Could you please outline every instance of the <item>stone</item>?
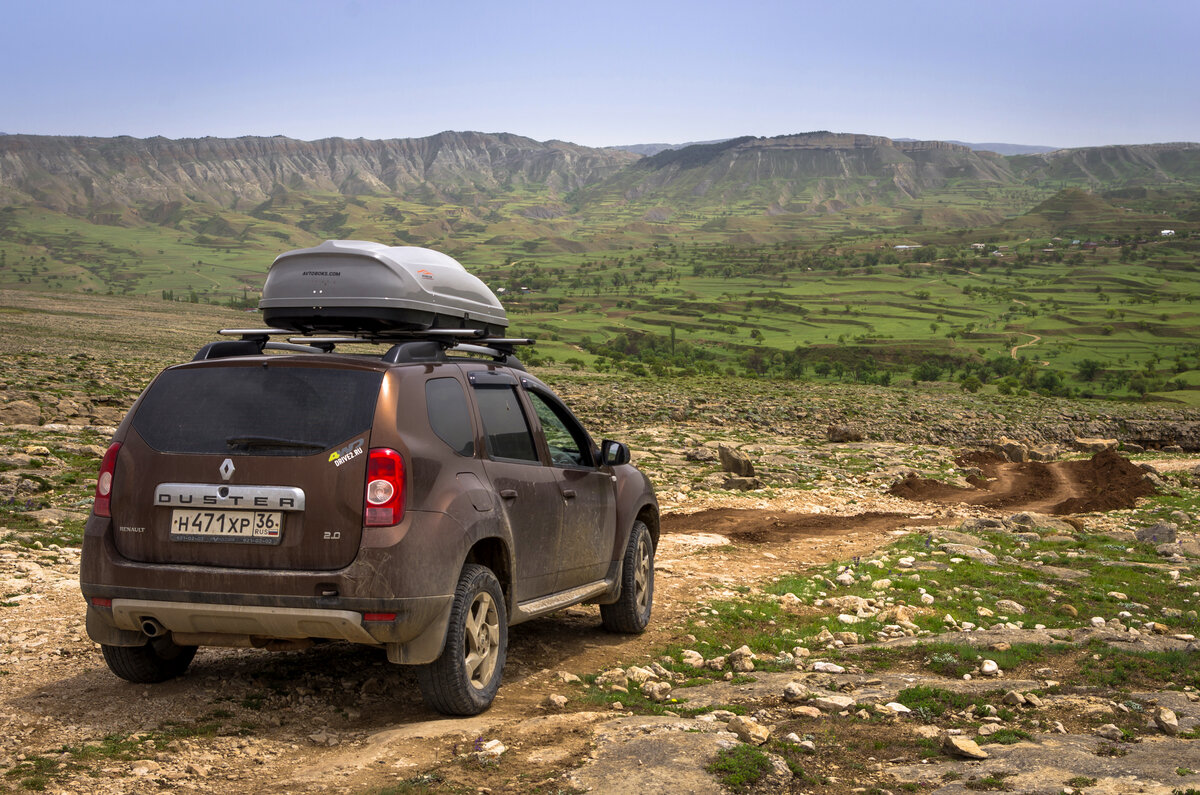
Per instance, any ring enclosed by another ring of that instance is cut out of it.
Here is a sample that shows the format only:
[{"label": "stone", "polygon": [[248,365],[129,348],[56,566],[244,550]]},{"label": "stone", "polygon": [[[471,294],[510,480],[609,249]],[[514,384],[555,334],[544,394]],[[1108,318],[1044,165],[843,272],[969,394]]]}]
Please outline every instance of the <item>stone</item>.
[{"label": "stone", "polygon": [[754,662],[757,658],[748,646],[744,645],[727,655],[734,672],[745,673],[751,672],[755,670]]},{"label": "stone", "polygon": [[859,442],[863,441],[863,434],[861,430],[854,426],[847,424],[834,424],[827,427],[827,437],[830,442],[838,443],[853,442]]},{"label": "stone", "polygon": [[834,663],[823,661],[819,661],[812,664],[811,670],[818,672],[837,674],[845,673],[845,668]]},{"label": "stone", "polygon": [[740,478],[753,478],[755,474],[753,463],[747,454],[739,450],[724,445],[720,445],[717,450],[721,465],[724,471]]},{"label": "stone", "polygon": [[939,548],[948,554],[968,558],[989,565],[994,565],[998,562],[998,558],[992,553],[977,547],[959,544],[941,544]]},{"label": "stone", "polygon": [[857,616],[846,614],[839,614],[836,619],[841,623],[847,625],[852,625],[858,623],[859,620]]},{"label": "stone", "polygon": [[851,631],[835,632],[834,635],[835,641],[839,641],[843,643],[844,646],[852,646],[860,644],[860,636],[856,633]]},{"label": "stone", "polygon": [[946,753],[956,756],[972,759],[986,759],[990,756],[984,751],[972,740],[965,737],[947,734],[943,734],[941,738],[941,747]]},{"label": "stone", "polygon": [[1106,621],[1103,617],[1095,616],[1090,619],[1090,624],[1094,627],[1098,628],[1102,628],[1106,625]]},{"label": "stone", "polygon": [[604,672],[596,678],[595,685],[602,688],[606,687],[612,689],[620,688],[620,692],[627,692],[628,684],[628,679],[623,669],[613,669]]},{"label": "stone", "polygon": [[872,590],[878,591],[882,591],[892,587],[892,579],[882,578],[872,582],[871,586]]},{"label": "stone", "polygon": [[1151,527],[1138,529],[1135,533],[1136,540],[1143,543],[1162,544],[1176,544],[1178,527],[1174,523],[1166,522],[1159,522]]},{"label": "stone", "polygon": [[979,727],[977,734],[982,737],[988,737],[1001,729],[1001,725],[994,723],[989,723]]},{"label": "stone", "polygon": [[984,659],[981,665],[981,674],[988,676],[999,676],[1001,672],[999,665],[995,661],[988,659]]},{"label": "stone", "polygon": [[905,705],[898,702],[889,702],[883,706],[890,710],[897,715],[905,715],[910,714],[912,710]]},{"label": "stone", "polygon": [[799,744],[801,741],[801,739],[796,733],[792,732],[785,735],[782,739],[785,742],[792,744]]},{"label": "stone", "polygon": [[564,671],[559,671],[557,674],[557,678],[564,683],[577,683],[581,682],[580,677],[572,673]]},{"label": "stone", "polygon": [[803,700],[809,696],[809,690],[803,685],[794,681],[792,681],[786,684],[783,691],[783,698],[785,702],[794,703]]},{"label": "stone", "polygon": [[1020,442],[1002,436],[993,446],[994,451],[1003,455],[1010,461],[1016,463],[1024,462],[1028,460],[1029,449],[1028,446]]},{"label": "stone", "polygon": [[693,668],[703,668],[705,665],[705,661],[702,655],[695,650],[685,649],[681,654],[681,662]]},{"label": "stone", "polygon": [[1002,599],[997,601],[995,608],[1003,614],[1009,614],[1024,615],[1028,610],[1018,602],[1008,599]]},{"label": "stone", "polygon": [[1171,736],[1175,736],[1179,734],[1180,728],[1177,717],[1173,710],[1163,706],[1157,706],[1154,712],[1153,717],[1155,725],[1164,733]]},{"label": "stone", "polygon": [[812,705],[825,712],[839,712],[853,706],[856,702],[852,697],[846,696],[833,695],[831,696],[823,696],[815,698],[811,701]]},{"label": "stone", "polygon": [[634,684],[640,685],[652,679],[658,678],[654,672],[646,668],[636,666],[632,666],[625,671],[627,679]]},{"label": "stone", "polygon": [[705,664],[708,669],[719,671],[724,669],[727,657],[723,656],[719,656],[707,660]]},{"label": "stone", "polygon": [[1096,729],[1094,733],[1103,739],[1114,741],[1120,741],[1124,736],[1122,730],[1114,724],[1109,723],[1101,726]]},{"label": "stone", "polygon": [[498,758],[509,749],[498,739],[493,739],[485,742],[477,753],[480,758]]},{"label": "stone", "polygon": [[1026,704],[1027,702],[1024,696],[1020,693],[1014,690],[1010,690],[1004,695],[1003,700],[1004,703],[1012,706],[1021,706]]},{"label": "stone", "polygon": [[41,411],[39,406],[31,401],[20,400],[6,403],[0,406],[0,424],[9,425],[39,425],[41,421]]},{"label": "stone", "polygon": [[559,694],[550,694],[547,698],[545,704],[548,707],[554,709],[562,709],[567,706],[568,700],[566,697]]},{"label": "stone", "polygon": [[1037,708],[1042,707],[1044,702],[1041,699],[1037,694],[1031,692],[1023,694],[1028,705]]},{"label": "stone", "polygon": [[781,597],[780,602],[781,609],[786,613],[797,614],[803,611],[803,603],[795,594],[788,592]]},{"label": "stone", "polygon": [[813,719],[817,719],[823,717],[822,712],[817,707],[807,705],[792,707],[791,714],[796,717],[803,717]]},{"label": "stone", "polygon": [[1110,449],[1114,449],[1119,445],[1118,440],[1114,439],[1081,437],[1075,437],[1074,442],[1077,449],[1083,452],[1094,453],[1100,453]]},{"label": "stone", "polygon": [[672,685],[664,681],[648,681],[641,685],[641,693],[653,702],[662,702],[668,698],[672,690]]},{"label": "stone", "polygon": [[736,716],[727,723],[727,728],[738,736],[744,742],[755,745],[762,745],[770,738],[770,731],[753,719],[745,716]]}]

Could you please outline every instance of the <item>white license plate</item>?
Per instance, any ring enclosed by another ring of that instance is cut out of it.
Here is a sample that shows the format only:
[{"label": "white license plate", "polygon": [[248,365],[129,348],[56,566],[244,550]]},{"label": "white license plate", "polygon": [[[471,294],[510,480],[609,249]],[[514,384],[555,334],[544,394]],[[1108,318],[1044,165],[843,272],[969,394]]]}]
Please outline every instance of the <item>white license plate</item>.
[{"label": "white license plate", "polygon": [[177,540],[216,541],[268,544],[278,544],[281,540],[283,513],[278,511],[176,509],[172,511],[170,537]]}]

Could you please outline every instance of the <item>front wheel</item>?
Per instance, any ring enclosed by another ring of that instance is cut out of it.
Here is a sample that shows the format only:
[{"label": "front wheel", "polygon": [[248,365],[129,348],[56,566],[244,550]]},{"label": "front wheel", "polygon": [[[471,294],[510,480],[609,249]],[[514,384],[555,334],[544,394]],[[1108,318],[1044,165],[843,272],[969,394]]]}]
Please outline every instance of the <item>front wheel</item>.
[{"label": "front wheel", "polygon": [[621,568],[621,595],[617,602],[600,606],[603,625],[609,631],[633,634],[641,634],[648,625],[652,609],[654,578],[654,547],[649,528],[640,520],[634,522]]},{"label": "front wheel", "polygon": [[507,617],[503,593],[493,573],[483,565],[467,564],[461,573],[451,610],[444,649],[438,659],[417,669],[418,684],[426,704],[443,714],[458,715],[474,715],[488,709],[499,688],[507,650]]},{"label": "front wheel", "polygon": [[143,646],[129,647],[105,645],[101,647],[106,664],[115,675],[130,682],[142,684],[163,682],[182,675],[190,664],[197,650],[197,646],[179,646],[168,637],[152,638]]}]

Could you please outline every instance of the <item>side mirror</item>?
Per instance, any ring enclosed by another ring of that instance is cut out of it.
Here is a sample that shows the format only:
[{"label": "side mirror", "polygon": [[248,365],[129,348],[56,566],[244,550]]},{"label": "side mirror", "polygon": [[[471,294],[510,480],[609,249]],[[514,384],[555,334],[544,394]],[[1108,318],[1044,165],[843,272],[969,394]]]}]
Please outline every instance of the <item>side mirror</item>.
[{"label": "side mirror", "polygon": [[629,448],[623,443],[607,439],[602,442],[601,449],[601,456],[602,464],[608,466],[616,466],[630,463],[631,458]]}]

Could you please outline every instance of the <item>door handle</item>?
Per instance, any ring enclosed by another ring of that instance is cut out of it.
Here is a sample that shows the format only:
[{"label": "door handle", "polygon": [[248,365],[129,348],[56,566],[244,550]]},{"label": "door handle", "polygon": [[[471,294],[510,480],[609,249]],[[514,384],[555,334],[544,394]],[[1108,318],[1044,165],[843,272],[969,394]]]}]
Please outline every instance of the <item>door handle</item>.
[{"label": "door handle", "polygon": [[562,489],[562,494],[565,499],[571,499],[576,498],[577,494],[576,490],[572,489]]},{"label": "door handle", "polygon": [[511,489],[504,489],[499,492],[502,499],[513,499],[517,498],[518,494],[517,490]]}]

